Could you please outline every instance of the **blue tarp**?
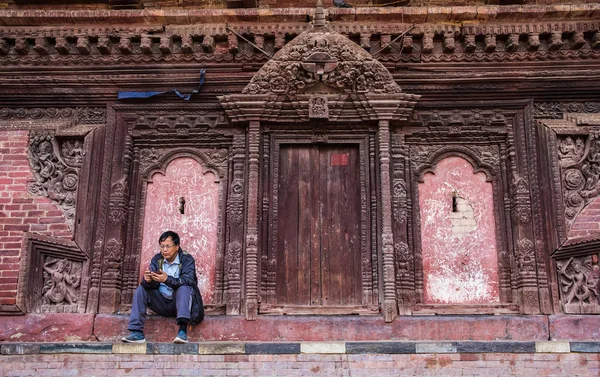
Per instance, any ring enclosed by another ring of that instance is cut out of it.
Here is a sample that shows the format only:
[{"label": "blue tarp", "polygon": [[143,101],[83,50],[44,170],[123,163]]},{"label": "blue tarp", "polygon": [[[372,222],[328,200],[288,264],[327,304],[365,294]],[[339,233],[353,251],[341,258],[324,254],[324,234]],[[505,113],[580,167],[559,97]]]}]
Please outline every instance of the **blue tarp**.
[{"label": "blue tarp", "polygon": [[204,82],[205,73],[205,69],[200,69],[200,79],[198,89],[193,91],[187,95],[183,94],[176,89],[172,89],[168,91],[160,92],[142,92],[134,91],[136,92],[120,91],[118,93],[118,99],[143,99],[152,97],[158,95],[171,93],[175,93],[177,96],[185,101],[189,100],[193,94],[195,94],[199,92]]}]

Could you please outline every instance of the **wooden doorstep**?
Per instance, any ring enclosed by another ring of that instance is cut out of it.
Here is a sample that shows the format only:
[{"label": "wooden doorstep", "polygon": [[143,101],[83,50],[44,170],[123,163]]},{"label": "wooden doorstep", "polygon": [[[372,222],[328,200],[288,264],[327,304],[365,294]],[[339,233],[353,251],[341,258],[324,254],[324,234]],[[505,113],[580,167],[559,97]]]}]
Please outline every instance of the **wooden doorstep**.
[{"label": "wooden doorstep", "polygon": [[412,307],[412,311],[413,315],[430,315],[447,314],[462,315],[467,314],[471,315],[510,314],[520,314],[518,305],[506,303],[508,304],[475,304],[471,305],[465,304],[460,305],[446,304],[417,304]]},{"label": "wooden doorstep", "polygon": [[291,305],[261,305],[259,309],[259,314],[288,315],[380,315],[379,306],[313,306]]}]

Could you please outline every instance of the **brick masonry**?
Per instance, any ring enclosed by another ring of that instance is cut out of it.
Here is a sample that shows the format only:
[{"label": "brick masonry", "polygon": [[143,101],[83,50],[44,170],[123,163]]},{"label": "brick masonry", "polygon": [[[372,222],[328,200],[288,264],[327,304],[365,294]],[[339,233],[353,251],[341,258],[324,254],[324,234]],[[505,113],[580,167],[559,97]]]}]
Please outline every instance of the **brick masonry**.
[{"label": "brick masonry", "polygon": [[583,237],[597,235],[600,230],[600,198],[597,198],[584,208],[577,216],[569,232],[569,237]]},{"label": "brick masonry", "polygon": [[[164,376],[172,375],[233,376],[249,375],[258,376],[473,376],[597,376],[600,372],[600,342],[561,342],[555,353],[547,342],[387,342],[356,343],[352,342],[323,342],[306,347],[303,343],[193,343],[182,345],[162,343],[136,344],[130,345],[103,343],[88,343],[2,344],[0,359],[0,375],[5,376],[109,376],[131,375]],[[569,347],[568,353],[564,348],[565,344]]]},{"label": "brick masonry", "polygon": [[59,207],[47,198],[33,196],[27,192],[27,184],[34,179],[29,164],[27,153],[29,131],[22,130],[0,131],[0,305],[12,305],[16,303],[17,280],[22,242],[24,232],[32,232],[50,236],[71,238],[72,234]]}]

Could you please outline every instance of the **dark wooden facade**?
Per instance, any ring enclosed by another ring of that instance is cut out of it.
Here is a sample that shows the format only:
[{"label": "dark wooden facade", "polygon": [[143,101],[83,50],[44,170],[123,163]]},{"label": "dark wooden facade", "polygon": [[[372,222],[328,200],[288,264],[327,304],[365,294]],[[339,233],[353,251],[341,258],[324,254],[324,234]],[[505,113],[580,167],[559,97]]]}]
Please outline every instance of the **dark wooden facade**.
[{"label": "dark wooden facade", "polygon": [[[579,13],[534,6],[514,13],[501,7],[488,20],[469,13],[447,14],[429,7],[426,18],[402,8],[350,18],[345,10],[303,9],[271,14],[264,22],[241,10],[231,18],[216,11],[154,14],[137,11],[126,13],[71,14],[69,20],[82,25],[67,26],[59,11],[47,14],[51,25],[41,28],[43,16],[4,10],[0,32],[0,131],[29,131],[28,157],[34,180],[28,192],[49,199],[61,209],[72,233],[71,239],[25,229],[13,302],[1,305],[3,315],[62,310],[81,313],[114,313],[127,310],[139,279],[147,184],[177,158],[192,158],[213,174],[219,187],[213,300],[207,306],[208,314],[243,315],[251,321],[262,314],[381,314],[387,323],[399,315],[430,314],[539,314],[600,313],[598,248],[600,203],[598,156],[600,36],[597,5],[585,5]],[[491,185],[498,296],[488,302],[440,304],[424,301],[424,277],[422,219],[425,215],[419,205],[419,186],[444,158],[461,157]],[[117,99],[117,91],[193,90],[201,68],[207,70],[201,90],[187,102],[169,93],[146,99]],[[49,276],[59,276],[77,296],[76,305],[61,296],[58,302],[43,301],[44,278],[39,267],[47,264]],[[56,263],[62,258],[73,278],[60,277]]]}]

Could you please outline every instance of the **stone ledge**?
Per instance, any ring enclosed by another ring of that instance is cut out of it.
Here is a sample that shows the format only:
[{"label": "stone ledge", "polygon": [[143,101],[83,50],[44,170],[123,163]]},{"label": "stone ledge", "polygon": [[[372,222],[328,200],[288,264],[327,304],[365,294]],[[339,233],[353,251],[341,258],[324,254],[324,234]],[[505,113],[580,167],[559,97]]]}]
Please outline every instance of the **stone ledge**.
[{"label": "stone ledge", "polygon": [[178,344],[153,342],[140,344],[110,343],[42,343],[38,344],[30,343],[7,343],[0,346],[0,355],[65,354],[131,354],[164,355],[196,354],[205,355],[277,355],[320,354],[425,354],[442,353],[446,354],[489,353],[515,354],[520,353],[532,354],[537,353],[563,354],[568,353],[600,353],[600,342],[520,342],[500,341],[478,342],[474,341],[458,342],[403,342],[375,341],[371,342],[257,342],[248,343],[216,342]]},{"label": "stone ledge", "polygon": [[[207,316],[201,324],[190,327],[188,332],[190,339],[201,344],[212,342],[228,342],[233,344],[257,342],[330,342],[368,342],[384,340],[398,342],[416,342],[425,349],[431,344],[444,348],[452,342],[471,341],[492,342],[499,341],[522,342],[560,341],[565,342],[596,342],[600,337],[600,315],[465,315],[401,316],[386,324],[381,316],[260,316],[254,321],[248,321],[242,316]],[[66,314],[29,314],[21,316],[12,316],[0,326],[0,344],[86,343],[91,344],[98,342],[117,343],[127,333],[128,317],[124,315],[104,314]],[[146,339],[150,342],[172,342],[177,330],[174,318],[150,316],[145,329]],[[31,351],[22,348],[23,353]]]},{"label": "stone ledge", "polygon": [[[0,26],[35,26],[120,24],[127,25],[181,25],[203,23],[260,22],[287,22],[306,23],[306,15],[314,15],[314,8],[275,8],[271,9],[184,9],[106,10],[0,10]],[[594,20],[600,18],[600,4],[570,4],[558,7],[554,5],[461,6],[449,7],[391,7],[387,8],[361,7],[347,9],[327,8],[328,18],[335,22],[355,21],[360,22],[379,21],[408,23],[441,22],[524,21],[544,21],[572,19],[587,19]]]}]

